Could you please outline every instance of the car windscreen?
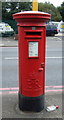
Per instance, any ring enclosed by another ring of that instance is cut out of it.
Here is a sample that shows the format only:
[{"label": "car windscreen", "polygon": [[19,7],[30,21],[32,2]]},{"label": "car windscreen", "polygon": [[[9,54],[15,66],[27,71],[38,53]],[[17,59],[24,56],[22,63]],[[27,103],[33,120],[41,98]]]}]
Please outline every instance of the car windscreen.
[{"label": "car windscreen", "polygon": [[47,30],[51,29],[51,27],[52,26],[48,25],[46,27]]},{"label": "car windscreen", "polygon": [[58,28],[54,25],[51,25],[51,29],[56,29]]}]

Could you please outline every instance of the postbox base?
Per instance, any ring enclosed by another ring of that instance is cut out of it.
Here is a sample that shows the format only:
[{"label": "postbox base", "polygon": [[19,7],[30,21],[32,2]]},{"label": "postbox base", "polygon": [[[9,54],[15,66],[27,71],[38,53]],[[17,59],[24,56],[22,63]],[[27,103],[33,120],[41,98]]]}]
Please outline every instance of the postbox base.
[{"label": "postbox base", "polygon": [[30,111],[39,112],[44,109],[44,95],[43,95],[36,97],[28,97],[24,96],[19,93],[19,106],[20,110],[25,111]]}]

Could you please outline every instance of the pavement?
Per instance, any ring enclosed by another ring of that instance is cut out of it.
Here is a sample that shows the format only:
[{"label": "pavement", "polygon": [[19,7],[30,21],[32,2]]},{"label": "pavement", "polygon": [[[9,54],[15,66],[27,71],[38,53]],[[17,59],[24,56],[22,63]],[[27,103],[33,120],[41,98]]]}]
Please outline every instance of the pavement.
[{"label": "pavement", "polygon": [[[0,47],[17,47],[18,45],[18,37],[16,36],[12,36],[10,37],[0,37]],[[57,36],[59,41],[61,39],[58,37],[64,37],[64,33],[60,33],[56,34],[53,38],[55,37],[56,38]],[[62,39],[63,41],[63,38]]]},{"label": "pavement", "polygon": [[0,37],[0,47],[17,47],[18,45],[18,39],[15,39],[14,36],[10,36],[12,37]]},{"label": "pavement", "polygon": [[[63,120],[64,114],[62,110],[63,106],[63,104],[62,100],[64,97],[62,94],[62,92],[51,92],[53,93],[48,92],[50,93],[45,93],[45,108],[40,112],[30,112],[24,111],[24,112],[19,110],[18,103],[18,93],[11,94],[13,93],[7,94],[9,93],[5,94],[2,94],[2,118],[12,118],[10,119],[15,118],[56,118],[56,120],[59,120],[57,119],[62,118],[62,120]],[[50,107],[52,105],[58,105],[59,107],[59,108],[52,112],[47,112],[46,109],[49,105]],[[1,94],[0,97],[1,99]]]},{"label": "pavement", "polygon": [[[29,119],[31,120],[31,119],[33,120],[35,118],[37,120],[37,119],[41,119],[42,120],[42,119],[47,120],[54,118],[54,120],[59,120],[57,119],[62,120],[64,119],[64,110],[63,105],[64,107],[64,100],[63,102],[64,96],[64,92],[58,91],[60,92],[56,91],[51,91],[53,92],[46,92],[45,95],[45,108],[40,112],[29,112],[25,111],[25,112],[19,110],[18,103],[18,92],[13,93],[11,92],[4,92],[3,94],[3,91],[1,95],[0,93],[0,118],[3,120],[8,120],[10,118],[12,120],[14,118],[16,119],[17,117],[17,120],[20,118],[22,120],[25,118],[29,120]],[[4,38],[0,38],[0,47],[17,47],[18,45],[18,41],[13,39],[15,38],[13,37],[6,38],[2,37]],[[46,109],[49,105],[50,106],[53,105],[57,105],[60,107],[52,112],[47,112]],[[61,34],[57,34],[59,35],[55,35],[58,36],[63,35]]]}]

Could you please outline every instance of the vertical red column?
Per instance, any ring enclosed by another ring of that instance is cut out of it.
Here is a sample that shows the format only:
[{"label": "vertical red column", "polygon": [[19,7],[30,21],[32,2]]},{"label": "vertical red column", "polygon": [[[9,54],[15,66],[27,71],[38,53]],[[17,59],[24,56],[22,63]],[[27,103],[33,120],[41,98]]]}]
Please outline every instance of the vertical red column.
[{"label": "vertical red column", "polygon": [[29,111],[41,111],[44,107],[44,98],[45,78],[45,48],[46,30],[45,25],[46,27],[46,23],[50,18],[50,14],[45,13],[41,12],[38,12],[33,11],[29,12],[22,12],[14,14],[13,17],[18,23],[18,28],[19,44],[19,75],[19,108],[24,111],[26,110]]}]

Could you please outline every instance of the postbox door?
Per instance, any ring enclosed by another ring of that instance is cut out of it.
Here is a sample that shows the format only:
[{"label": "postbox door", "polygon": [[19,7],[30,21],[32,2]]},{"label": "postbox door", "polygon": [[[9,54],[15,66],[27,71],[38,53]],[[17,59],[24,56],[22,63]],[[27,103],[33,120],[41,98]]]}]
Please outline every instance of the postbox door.
[{"label": "postbox door", "polygon": [[27,84],[27,88],[31,91],[32,89],[32,95],[37,96],[44,94],[44,61],[45,63],[44,58],[44,50],[41,39],[38,40],[36,39],[32,41],[28,41],[28,63],[29,61],[28,65],[29,63],[28,67],[29,71],[28,72],[29,74],[28,79],[29,77]]},{"label": "postbox door", "polygon": [[43,94],[44,94],[44,82],[45,66],[45,38],[43,37],[41,37],[45,34],[41,32],[41,36],[39,39],[37,34],[36,38],[35,35],[33,39],[32,37],[34,36],[32,35],[31,39],[30,37],[26,37],[24,42],[23,43],[21,49],[22,47],[22,52],[21,50],[22,54],[21,55],[22,57],[20,63],[21,61],[20,65],[21,63],[21,67],[20,70],[21,68],[21,72],[20,75],[21,73],[21,78],[20,78],[22,81],[21,86],[22,84],[21,89],[23,91],[21,91],[23,95],[33,97],[39,96]]}]

